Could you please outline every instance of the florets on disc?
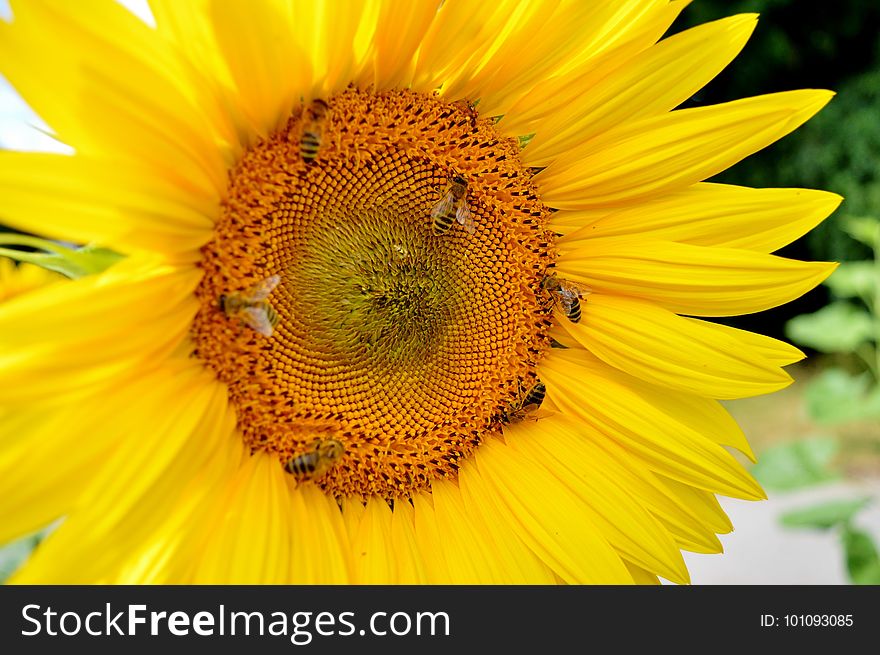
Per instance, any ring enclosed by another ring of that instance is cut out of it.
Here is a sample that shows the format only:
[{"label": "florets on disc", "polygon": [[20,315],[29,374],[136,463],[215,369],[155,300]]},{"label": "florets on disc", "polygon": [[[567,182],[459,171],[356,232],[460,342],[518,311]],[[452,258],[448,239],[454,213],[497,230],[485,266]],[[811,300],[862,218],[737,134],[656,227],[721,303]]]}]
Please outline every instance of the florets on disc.
[{"label": "florets on disc", "polygon": [[[344,454],[315,482],[332,495],[406,497],[434,479],[453,476],[461,458],[468,456],[486,435],[498,429],[500,415],[535,379],[535,367],[549,343],[550,309],[540,285],[552,261],[547,209],[538,199],[529,174],[519,162],[517,141],[498,136],[490,119],[479,120],[469,106],[407,91],[375,93],[350,90],[328,99],[320,116],[308,105],[272,137],[252,147],[231,172],[227,197],[212,240],[203,250],[204,279],[197,292],[202,305],[192,328],[197,353],[228,386],[243,438],[250,447],[277,454],[280,466],[333,438],[344,446]],[[448,228],[438,229],[432,212],[457,177],[464,181],[468,224],[450,218]],[[278,314],[270,336],[263,336],[250,318],[225,312],[217,299],[232,294],[260,318],[261,308]],[[265,300],[252,298],[255,289],[276,275],[279,280]]]}]

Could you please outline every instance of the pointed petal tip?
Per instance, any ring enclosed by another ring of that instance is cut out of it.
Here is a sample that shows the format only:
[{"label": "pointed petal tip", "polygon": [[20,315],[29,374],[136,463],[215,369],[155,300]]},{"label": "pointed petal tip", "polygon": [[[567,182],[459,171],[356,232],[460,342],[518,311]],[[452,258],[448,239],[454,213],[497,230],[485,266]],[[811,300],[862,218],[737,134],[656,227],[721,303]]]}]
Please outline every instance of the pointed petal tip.
[{"label": "pointed petal tip", "polygon": [[759,18],[759,14],[755,12],[743,12],[745,13],[736,14],[719,20],[728,22],[732,25],[742,24],[743,26],[750,25],[749,35],[752,33],[757,25]]},{"label": "pointed petal tip", "polygon": [[826,279],[840,266],[840,262],[815,262],[822,275],[819,281],[820,283]]},{"label": "pointed petal tip", "polygon": [[836,94],[835,91],[820,89],[805,89],[800,92],[805,96],[805,99],[802,111],[810,116],[814,115],[827,105]]}]

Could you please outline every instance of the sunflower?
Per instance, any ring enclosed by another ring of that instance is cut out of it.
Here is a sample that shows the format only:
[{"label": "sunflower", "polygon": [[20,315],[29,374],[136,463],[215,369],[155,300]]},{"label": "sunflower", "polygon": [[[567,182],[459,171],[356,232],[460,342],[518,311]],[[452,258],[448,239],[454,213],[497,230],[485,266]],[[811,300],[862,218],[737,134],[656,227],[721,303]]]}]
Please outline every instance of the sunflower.
[{"label": "sunflower", "polygon": [[764,493],[728,449],[753,456],[741,431],[717,401],[771,392],[791,382],[782,368],[803,356],[788,344],[705,320],[765,310],[796,298],[827,277],[834,265],[794,261],[769,254],[812,228],[835,208],[840,198],[818,190],[737,188],[703,181],[797,128],[830,100],[826,90],[789,91],[709,106],[676,109],[736,57],[756,25],[756,15],[738,15],[661,38],[688,2],[657,0],[560,1],[186,2],[151,0],[152,26],[110,0],[12,2],[12,21],[0,25],[3,73],[75,155],[5,152],[0,157],[3,222],[50,240],[96,244],[126,256],[103,271],[15,297],[0,306],[2,430],[0,542],[64,519],[13,580],[24,583],[645,583],[689,581],[680,551],[721,552],[717,535],[732,529],[715,494],[758,500]]},{"label": "sunflower", "polygon": [[0,303],[18,295],[26,293],[49,284],[63,280],[63,276],[36,265],[23,263],[16,266],[10,259],[0,257]]}]

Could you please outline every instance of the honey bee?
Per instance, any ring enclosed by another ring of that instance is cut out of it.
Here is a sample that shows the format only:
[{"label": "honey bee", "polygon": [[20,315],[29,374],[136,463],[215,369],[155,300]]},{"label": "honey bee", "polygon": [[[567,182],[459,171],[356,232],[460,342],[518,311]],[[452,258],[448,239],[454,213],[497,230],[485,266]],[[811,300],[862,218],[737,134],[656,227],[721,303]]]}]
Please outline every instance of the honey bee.
[{"label": "honey bee", "polygon": [[433,221],[433,231],[435,235],[440,235],[449,230],[454,220],[460,223],[470,235],[475,232],[475,226],[471,217],[471,213],[466,203],[467,181],[459,175],[451,179],[440,200],[432,209],[430,214]]},{"label": "honey bee", "polygon": [[590,292],[571,282],[559,279],[553,272],[549,275],[545,276],[541,282],[541,288],[551,293],[555,301],[558,302],[563,312],[570,321],[577,323],[581,317],[581,311],[580,298],[584,297]]},{"label": "honey bee", "polygon": [[546,386],[540,380],[535,384],[510,405],[499,413],[499,421],[504,425],[508,425],[520,422],[530,416],[536,420],[542,416],[536,414],[536,410],[538,410],[543,402],[546,392]]},{"label": "honey bee", "polygon": [[476,107],[475,103],[466,99],[462,99],[453,103],[462,109],[467,116],[467,120],[472,128],[476,127],[479,116]]},{"label": "honey bee", "polygon": [[280,282],[280,275],[272,275],[246,290],[220,295],[218,305],[229,318],[235,317],[260,334],[267,337],[271,336],[279,320],[278,314],[266,299]]},{"label": "honey bee", "polygon": [[326,102],[321,99],[315,99],[311,103],[305,110],[304,115],[304,122],[299,142],[300,152],[303,159],[307,164],[312,163],[317,156],[322,142],[322,128],[329,112],[329,108]]},{"label": "honey bee", "polygon": [[315,441],[312,449],[289,460],[284,466],[285,471],[293,475],[301,482],[316,479],[322,476],[338,463],[345,450],[343,445],[340,441],[331,438]]}]

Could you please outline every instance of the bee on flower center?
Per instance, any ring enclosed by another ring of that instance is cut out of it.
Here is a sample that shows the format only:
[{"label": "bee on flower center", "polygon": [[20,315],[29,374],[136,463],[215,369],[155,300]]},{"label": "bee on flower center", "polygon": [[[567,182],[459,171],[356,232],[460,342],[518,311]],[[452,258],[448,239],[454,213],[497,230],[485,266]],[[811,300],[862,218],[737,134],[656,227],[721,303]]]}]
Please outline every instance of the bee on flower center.
[{"label": "bee on flower center", "polygon": [[455,220],[462,225],[469,234],[473,234],[475,230],[475,225],[471,217],[471,212],[467,205],[466,199],[467,191],[467,182],[462,176],[455,176],[450,180],[439,201],[435,204],[430,213],[433,223],[433,231],[435,235],[441,235],[448,231]]},{"label": "bee on flower center", "polygon": [[461,108],[467,116],[467,121],[471,128],[476,128],[477,122],[479,117],[475,103],[466,99],[464,99],[454,102],[453,104]]},{"label": "bee on flower center", "polygon": [[280,275],[273,275],[245,290],[220,295],[218,301],[219,308],[230,318],[237,318],[246,325],[265,337],[271,336],[275,327],[279,321],[278,313],[266,300],[280,282]]},{"label": "bee on flower center", "polygon": [[323,125],[329,115],[329,107],[323,99],[315,99],[305,110],[303,127],[299,142],[300,153],[304,161],[308,164],[313,162],[317,156],[322,142]]},{"label": "bee on flower center", "polygon": [[345,451],[343,444],[338,440],[331,438],[315,441],[312,449],[289,460],[284,466],[285,471],[296,477],[301,482],[318,479],[325,474],[338,463]]}]

